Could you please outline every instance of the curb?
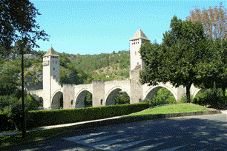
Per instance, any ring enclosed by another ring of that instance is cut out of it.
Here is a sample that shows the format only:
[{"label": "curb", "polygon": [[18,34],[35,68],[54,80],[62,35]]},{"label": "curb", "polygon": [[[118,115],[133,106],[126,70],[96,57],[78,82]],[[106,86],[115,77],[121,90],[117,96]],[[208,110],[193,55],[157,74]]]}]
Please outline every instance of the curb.
[{"label": "curb", "polygon": [[22,143],[15,144],[4,146],[0,146],[0,149],[7,150],[24,145],[32,145],[40,143],[53,139],[64,137],[66,137],[68,132],[69,133],[72,134],[72,131],[75,133],[81,132],[80,131],[81,129],[97,127],[104,126],[112,125],[117,124],[129,123],[147,120],[155,120],[168,118],[177,117],[188,116],[203,115],[216,114],[220,114],[223,112],[219,110],[214,110],[210,111],[205,111],[191,112],[177,113],[163,114],[145,115],[137,116],[133,116],[125,117],[125,115],[112,119],[106,119],[99,121],[94,121],[77,125],[71,126],[73,130],[71,130],[64,131],[55,135],[53,135],[42,140],[31,141]]}]

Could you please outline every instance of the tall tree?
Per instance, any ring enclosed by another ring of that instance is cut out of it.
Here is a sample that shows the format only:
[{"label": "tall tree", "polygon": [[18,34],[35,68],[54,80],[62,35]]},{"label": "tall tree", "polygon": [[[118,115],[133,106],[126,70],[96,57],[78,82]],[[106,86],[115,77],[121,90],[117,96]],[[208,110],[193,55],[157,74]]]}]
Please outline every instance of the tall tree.
[{"label": "tall tree", "polygon": [[0,33],[1,31],[0,40],[0,46],[1,44],[0,54],[7,55],[11,53],[12,43],[22,39],[26,37],[30,44],[34,47],[34,46],[38,47],[39,46],[35,43],[36,39],[41,39],[46,40],[45,36],[48,36],[45,32],[44,30],[39,30],[40,26],[37,24],[35,19],[37,15],[41,15],[36,8],[35,8],[33,3],[29,2],[29,0],[0,0]]},{"label": "tall tree", "polygon": [[29,50],[27,48],[28,44],[32,47],[36,46],[37,48],[36,40],[38,39],[46,40],[46,36],[48,36],[45,32],[44,30],[39,30],[39,26],[36,22],[35,17],[36,19],[36,15],[40,15],[40,14],[36,8],[34,7],[33,3],[29,2],[29,0],[0,0],[0,44],[1,48],[0,50],[0,54],[4,55],[8,55],[9,53],[13,52],[12,45],[12,43],[18,41],[17,49],[15,49],[14,53],[20,53],[22,57],[21,56],[22,82],[22,112],[23,114],[22,137],[25,138],[26,134],[25,120],[24,103],[24,78],[23,55],[25,50]]},{"label": "tall tree", "polygon": [[140,74],[141,82],[144,83],[157,84],[157,82],[171,82],[174,86],[178,86],[182,85],[186,87],[186,91],[187,101],[190,102],[190,88],[192,84],[197,82],[196,76],[197,74],[197,64],[202,61],[206,51],[205,42],[206,44],[206,37],[201,23],[197,22],[193,23],[190,21],[183,21],[174,16],[171,22],[170,26],[171,30],[167,32],[163,35],[163,43],[159,46],[156,44],[151,44],[147,43],[143,46],[141,46],[140,52],[145,65],[144,70]]},{"label": "tall tree", "polygon": [[190,16],[186,17],[186,19],[192,21],[193,23],[197,21],[201,22],[203,25],[205,33],[208,35],[209,39],[213,39],[214,40],[218,38],[218,39],[222,40],[227,38],[227,9],[223,7],[221,2],[219,8],[215,7],[209,7],[209,9],[206,9],[204,8],[201,10],[196,7],[195,6],[195,10],[190,11]]},{"label": "tall tree", "polygon": [[16,85],[17,87],[17,80],[19,79],[17,79],[19,71],[20,70],[12,66],[4,65],[3,66],[2,70],[0,70],[0,95],[9,95],[15,92],[17,88]]},{"label": "tall tree", "polygon": [[[208,51],[214,52],[213,56],[209,56],[213,59],[208,63],[206,61],[204,65],[200,65],[204,67],[205,68],[200,73],[204,74],[199,76],[203,79],[200,79],[200,81],[205,81],[204,85],[206,88],[210,88],[210,84],[211,84],[213,88],[213,93],[215,97],[217,94],[216,89],[217,91],[216,87],[219,87],[223,89],[223,91],[225,90],[226,86],[225,87],[226,75],[226,60],[222,58],[226,58],[226,50],[224,46],[227,39],[227,9],[222,6],[221,2],[219,8],[215,7],[209,7],[209,9],[204,8],[201,10],[196,7],[195,6],[195,10],[190,11],[190,15],[186,19],[191,21],[194,22],[198,21],[202,23],[205,32],[208,37],[211,41],[210,43],[211,45],[209,50]],[[208,80],[210,81],[204,79],[205,75],[210,75],[206,78],[211,80]],[[213,65],[210,64],[213,63]],[[224,92],[222,93],[225,94]]]},{"label": "tall tree", "polygon": [[[223,96],[225,96],[225,92],[227,85],[227,57],[226,59],[227,53],[227,40],[222,40],[221,42],[217,40],[213,41],[214,40],[210,40],[210,46],[207,52],[207,58],[205,59],[206,61],[201,62],[198,68],[198,77],[197,75],[198,83],[200,83],[200,85],[199,86],[203,88],[213,88],[213,89],[217,87],[222,89]],[[215,84],[216,86],[213,85]]]}]

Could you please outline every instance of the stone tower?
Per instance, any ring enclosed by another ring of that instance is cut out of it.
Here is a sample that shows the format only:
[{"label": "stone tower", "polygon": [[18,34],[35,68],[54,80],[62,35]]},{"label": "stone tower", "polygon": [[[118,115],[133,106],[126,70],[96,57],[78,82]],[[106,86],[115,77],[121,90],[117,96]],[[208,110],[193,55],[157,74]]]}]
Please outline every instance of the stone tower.
[{"label": "stone tower", "polygon": [[140,28],[136,33],[130,40],[130,70],[132,71],[137,66],[141,65],[141,70],[143,66],[143,64],[140,53],[139,54],[140,46],[145,43],[143,42],[150,41],[142,31]]},{"label": "stone tower", "polygon": [[43,98],[43,107],[46,108],[50,108],[52,103],[51,101],[53,96],[51,96],[57,89],[61,88],[60,83],[60,67],[59,56],[52,47],[48,50],[48,51],[43,57],[43,90],[45,94],[45,98]]},{"label": "stone tower", "polygon": [[143,45],[146,41],[150,41],[142,31],[140,28],[136,33],[130,40],[130,88],[130,95],[131,93],[130,100],[130,104],[137,103],[143,100],[143,89],[142,85],[139,81],[139,71],[143,69],[143,62],[141,58],[141,56],[139,52],[141,45]]}]

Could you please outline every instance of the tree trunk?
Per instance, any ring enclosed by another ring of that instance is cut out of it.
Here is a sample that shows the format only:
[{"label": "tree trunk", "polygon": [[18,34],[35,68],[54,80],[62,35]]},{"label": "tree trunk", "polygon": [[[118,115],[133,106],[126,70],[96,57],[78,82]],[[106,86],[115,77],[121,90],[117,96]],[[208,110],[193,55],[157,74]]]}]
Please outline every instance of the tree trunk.
[{"label": "tree trunk", "polygon": [[215,81],[213,84],[213,97],[216,98],[217,94],[216,83]]},{"label": "tree trunk", "polygon": [[225,96],[225,89],[227,88],[223,87],[222,86],[222,91],[224,98]]},{"label": "tree trunk", "polygon": [[25,138],[26,136],[26,132],[25,117],[25,113],[24,98],[24,59],[23,52],[23,48],[21,48],[21,63],[22,77],[22,138]]},{"label": "tree trunk", "polygon": [[187,84],[189,85],[186,85],[186,93],[187,99],[187,103],[190,103],[190,90],[191,84]]}]

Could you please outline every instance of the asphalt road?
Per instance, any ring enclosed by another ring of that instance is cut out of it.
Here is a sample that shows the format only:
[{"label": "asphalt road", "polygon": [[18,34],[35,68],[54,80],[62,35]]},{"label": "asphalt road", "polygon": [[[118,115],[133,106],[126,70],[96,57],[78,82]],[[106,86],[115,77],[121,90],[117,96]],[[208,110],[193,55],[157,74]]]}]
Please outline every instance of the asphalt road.
[{"label": "asphalt road", "polygon": [[[201,151],[207,151],[205,150],[214,151],[224,150],[227,151],[227,114],[216,114],[212,115],[195,116],[165,119],[153,121],[152,120],[139,122],[115,125],[92,128],[82,131],[78,134],[68,134],[62,138],[57,138],[41,143],[37,145],[26,146],[22,146],[14,149],[17,150],[21,150],[25,151],[30,150],[34,151],[45,150],[51,151],[56,150],[74,150],[72,151],[81,150],[133,150],[137,151],[154,150],[170,151],[179,150],[188,151],[186,150]],[[72,132],[74,131],[72,128]]]}]

